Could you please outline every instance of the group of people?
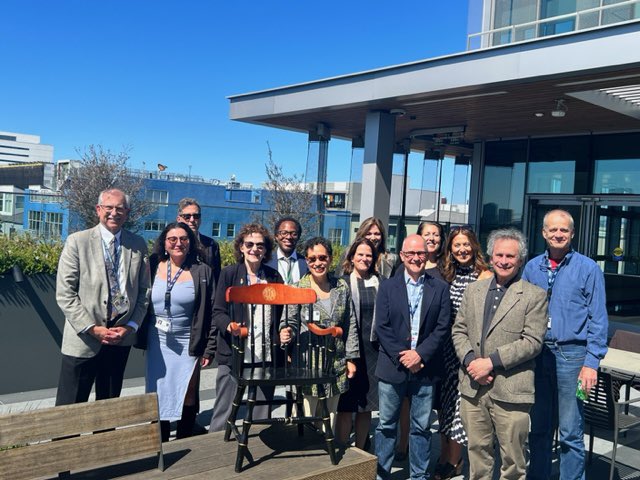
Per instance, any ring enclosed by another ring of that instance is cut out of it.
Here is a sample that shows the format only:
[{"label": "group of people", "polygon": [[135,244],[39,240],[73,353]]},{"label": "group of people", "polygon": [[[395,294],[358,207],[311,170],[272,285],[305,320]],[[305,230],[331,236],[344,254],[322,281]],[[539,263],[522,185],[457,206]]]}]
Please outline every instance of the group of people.
[{"label": "group of people", "polygon": [[[231,372],[231,316],[225,293],[228,287],[266,283],[284,283],[315,290],[319,323],[343,328],[336,345],[336,378],[326,394],[338,442],[347,445],[353,432],[356,447],[371,450],[370,432],[373,411],[380,412],[374,439],[380,479],[390,478],[393,461],[408,456],[411,478],[449,479],[462,473],[464,446],[468,449],[470,479],[492,478],[498,442],[501,478],[550,478],[552,436],[559,421],[561,480],[584,478],[583,404],[575,397],[578,380],[586,393],[596,384],[598,364],[606,352],[607,326],[603,276],[597,264],[570,248],[575,225],[566,211],[554,210],[545,215],[542,233],[549,248],[526,264],[527,248],[523,234],[514,228],[492,231],[487,240],[488,264],[473,230],[467,226],[452,228],[447,237],[439,222],[425,222],[403,242],[399,257],[387,251],[385,226],[376,217],[364,220],[334,273],[332,245],[322,237],[311,238],[298,250],[303,228],[296,219],[288,216],[275,222],[273,238],[265,226],[253,222],[244,226],[233,241],[236,263],[221,269],[218,243],[200,233],[201,211],[196,199],[181,199],[176,220],[161,232],[149,257],[144,240],[123,228],[130,209],[128,197],[118,189],[101,192],[96,209],[99,223],[95,228],[69,235],[60,259],[57,280],[57,301],[65,316],[61,371],[56,405],[86,402],[95,382],[96,400],[120,396],[127,358],[132,344],[146,350],[146,391],[158,393],[162,438],[168,441],[170,421],[177,421],[177,438],[193,435],[199,406],[200,369],[217,359],[216,396],[209,431],[224,431],[236,388]],[[287,345],[297,333],[278,318],[266,318],[266,330],[253,333]],[[431,412],[436,409],[442,449],[435,469],[430,468]],[[270,359],[270,351],[252,351],[252,359],[284,362],[284,347]],[[313,414],[318,402],[314,391],[305,396],[305,409]],[[274,388],[262,387],[257,400],[273,399]],[[269,416],[268,405],[254,407],[254,417]],[[530,451],[528,468],[525,454],[527,441]],[[235,315],[248,313],[238,308]]]}]

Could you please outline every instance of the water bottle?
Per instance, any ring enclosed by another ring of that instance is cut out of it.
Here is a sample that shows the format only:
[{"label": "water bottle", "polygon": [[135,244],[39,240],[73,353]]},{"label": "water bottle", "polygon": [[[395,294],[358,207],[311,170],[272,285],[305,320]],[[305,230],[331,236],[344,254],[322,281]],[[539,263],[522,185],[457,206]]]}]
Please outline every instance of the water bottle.
[{"label": "water bottle", "polygon": [[588,397],[588,396],[585,389],[583,388],[581,379],[579,379],[578,382],[577,387],[576,396],[579,400],[586,401]]}]

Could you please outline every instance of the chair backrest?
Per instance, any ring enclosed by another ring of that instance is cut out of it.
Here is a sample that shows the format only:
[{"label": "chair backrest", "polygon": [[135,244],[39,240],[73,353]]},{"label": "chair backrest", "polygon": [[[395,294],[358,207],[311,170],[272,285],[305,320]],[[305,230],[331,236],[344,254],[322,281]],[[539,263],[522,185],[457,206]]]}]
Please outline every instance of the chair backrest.
[{"label": "chair backrest", "polygon": [[162,454],[157,397],[155,393],[7,414],[0,417],[0,478],[14,479],[28,479],[51,476],[66,471],[81,471],[158,454],[162,466]]},{"label": "chair backrest", "polygon": [[[233,336],[232,355],[232,371],[239,376],[243,367],[250,363],[255,368],[259,366],[263,368],[303,368],[321,374],[330,372],[335,352],[335,337],[342,335],[342,328],[316,324],[314,320],[313,310],[317,297],[315,291],[309,288],[299,288],[282,284],[256,284],[249,286],[229,287],[226,292],[226,300],[230,304],[231,328]],[[271,361],[282,355],[278,334],[279,328],[289,326],[296,332],[295,339],[288,349],[291,365],[287,361],[280,365],[270,362],[264,352],[270,349]],[[243,315],[236,315],[238,307],[248,309]],[[271,338],[259,333],[269,330]],[[255,337],[260,337],[261,344],[256,346]],[[264,353],[256,357],[255,351]]]},{"label": "chair backrest", "polygon": [[640,353],[640,333],[637,333],[625,330],[616,330],[610,342],[609,346],[616,349],[623,350],[631,352]]},{"label": "chair backrest", "polygon": [[611,375],[599,371],[597,384],[592,389],[587,399],[584,403],[584,414],[585,422],[595,427],[606,429],[613,429],[616,415],[615,402],[613,397],[612,382]]}]

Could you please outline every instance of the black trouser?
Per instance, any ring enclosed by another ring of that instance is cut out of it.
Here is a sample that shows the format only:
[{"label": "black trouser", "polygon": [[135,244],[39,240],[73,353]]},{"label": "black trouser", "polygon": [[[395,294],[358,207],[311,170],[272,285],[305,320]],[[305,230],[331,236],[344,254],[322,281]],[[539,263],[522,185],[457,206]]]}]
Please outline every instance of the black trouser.
[{"label": "black trouser", "polygon": [[86,402],[89,397],[92,387],[95,381],[96,400],[120,397],[124,373],[131,346],[119,346],[103,345],[96,356],[88,358],[82,358],[63,355],[62,359],[61,370],[56,399],[56,405],[65,405]]}]

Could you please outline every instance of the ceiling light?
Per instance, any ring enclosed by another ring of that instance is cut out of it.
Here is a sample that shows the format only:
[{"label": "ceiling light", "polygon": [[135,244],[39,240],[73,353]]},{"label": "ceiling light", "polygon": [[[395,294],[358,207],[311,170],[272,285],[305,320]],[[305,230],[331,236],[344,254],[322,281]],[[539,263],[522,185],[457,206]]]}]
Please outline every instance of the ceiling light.
[{"label": "ceiling light", "polygon": [[568,110],[568,108],[563,99],[559,99],[557,100],[556,101],[556,107],[551,112],[552,117],[557,118],[561,118],[565,116]]},{"label": "ceiling light", "polygon": [[397,116],[404,116],[406,113],[406,111],[402,109],[398,108],[394,108],[396,109],[392,109],[388,112],[392,115]]},{"label": "ceiling light", "polygon": [[536,112],[534,115],[539,118],[544,116],[544,113],[542,112]]}]

